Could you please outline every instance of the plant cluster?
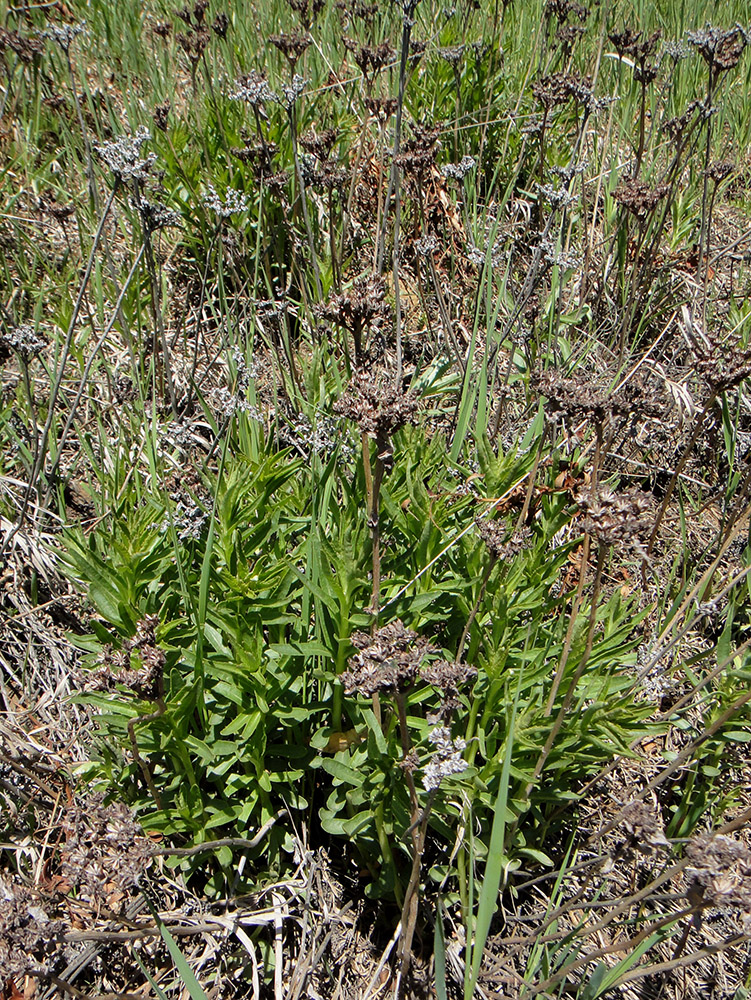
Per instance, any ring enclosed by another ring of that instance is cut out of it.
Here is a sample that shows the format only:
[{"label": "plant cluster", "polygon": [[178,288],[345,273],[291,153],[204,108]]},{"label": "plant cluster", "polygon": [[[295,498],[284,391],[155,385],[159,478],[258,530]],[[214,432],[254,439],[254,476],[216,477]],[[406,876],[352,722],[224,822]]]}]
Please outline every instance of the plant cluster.
[{"label": "plant cluster", "polygon": [[[76,720],[79,754],[62,819],[51,805],[41,857],[1,876],[0,1000],[14,996],[26,974],[67,989],[60,949],[75,940],[66,912],[104,914],[132,933],[158,937],[195,999],[204,993],[172,934],[217,933],[234,902],[295,888],[306,915],[282,929],[281,910],[236,924],[238,948],[211,953],[217,981],[231,971],[238,996],[371,995],[382,970],[391,996],[631,996],[632,982],[679,997],[684,969],[731,957],[740,971],[751,938],[747,790],[737,781],[749,740],[749,494],[751,490],[748,57],[741,2],[720,5],[723,27],[702,23],[704,10],[647,3],[637,26],[626,3],[415,1],[382,6],[354,0],[287,0],[271,6],[77,1],[9,9],[0,37],[0,142],[11,166],[1,180],[7,209],[0,222],[0,526],[3,699],[30,726],[45,644],[26,620],[50,623],[49,657],[60,674],[42,704]],[[341,916],[367,898],[387,931],[367,982],[330,978],[337,936],[312,903],[330,913],[324,870]],[[5,840],[35,839],[33,781],[54,803],[52,780],[0,744],[0,793],[11,806]],[[200,930],[174,912],[134,927],[126,907],[155,887],[155,851],[211,913]],[[139,957],[127,976],[164,990]],[[57,653],[63,631],[77,651],[75,668]],[[713,941],[705,936],[718,911],[729,918]],[[733,975],[733,991],[750,987],[747,970]],[[284,964],[282,938],[300,954]]]}]

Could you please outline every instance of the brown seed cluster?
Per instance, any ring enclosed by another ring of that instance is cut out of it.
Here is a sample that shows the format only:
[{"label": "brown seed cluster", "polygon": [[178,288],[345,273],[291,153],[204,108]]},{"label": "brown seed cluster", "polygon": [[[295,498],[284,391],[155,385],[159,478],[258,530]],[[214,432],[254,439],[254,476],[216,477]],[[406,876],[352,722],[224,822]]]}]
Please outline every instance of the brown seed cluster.
[{"label": "brown seed cluster", "polygon": [[560,23],[570,19],[584,22],[587,18],[589,13],[586,7],[574,0],[547,0],[545,11],[548,16],[555,15]]},{"label": "brown seed cluster", "polygon": [[352,381],[343,394],[333,407],[335,413],[353,420],[357,423],[363,433],[375,438],[385,447],[390,437],[398,430],[406,425],[415,423],[420,401],[416,394],[399,392],[390,385],[379,383],[369,374],[360,373]]},{"label": "brown seed cluster", "polygon": [[577,498],[580,508],[585,515],[583,523],[584,530],[603,545],[642,550],[643,542],[651,527],[650,511],[652,503],[647,495],[636,489],[629,489],[618,494],[604,489],[594,496],[590,493],[581,493]]},{"label": "brown seed cluster", "polygon": [[287,0],[289,7],[297,13],[301,23],[306,30],[309,30],[312,25],[325,7],[325,0]]},{"label": "brown seed cluster", "polygon": [[340,676],[347,694],[358,693],[367,696],[380,692],[394,693],[407,690],[412,687],[418,676],[421,663],[426,654],[435,651],[429,640],[404,626],[400,619],[377,630],[374,635],[359,631],[351,635],[351,641],[358,651],[349,661],[349,669]]},{"label": "brown seed cluster", "polygon": [[342,40],[346,49],[351,52],[355,62],[366,78],[372,78],[377,72],[393,62],[396,54],[393,48],[388,41],[384,41],[376,46],[364,45],[359,43],[355,40],[345,36]]},{"label": "brown seed cluster", "polygon": [[718,184],[729,176],[735,169],[735,162],[728,160],[714,161],[707,169],[706,172],[707,177]]},{"label": "brown seed cluster", "polygon": [[670,188],[668,184],[662,184],[652,187],[636,179],[631,179],[620,182],[613,194],[614,200],[639,219],[644,219],[653,212],[661,200],[665,198],[669,192]]},{"label": "brown seed cluster", "polygon": [[692,904],[703,907],[710,906],[741,911],[742,927],[745,934],[751,933],[751,851],[744,843],[724,835],[702,835],[690,841],[685,851],[690,864],[685,873],[689,880],[688,899]]},{"label": "brown seed cluster", "polygon": [[479,534],[492,557],[499,561],[509,561],[530,545],[532,540],[532,535],[527,527],[517,532],[509,533],[503,522],[499,520],[492,520],[485,518],[478,518],[475,523]]},{"label": "brown seed cluster", "polygon": [[474,681],[479,673],[475,667],[463,662],[451,662],[444,660],[438,660],[422,668],[420,675],[425,682],[440,690],[446,697],[455,697],[463,686]]},{"label": "brown seed cluster", "polygon": [[205,22],[205,15],[209,6],[208,0],[197,0],[192,9],[185,7],[174,13],[188,26],[188,33],[179,33],[176,38],[178,44],[185,54],[194,70],[204,53],[210,41],[210,31]]},{"label": "brown seed cluster", "polygon": [[669,843],[665,836],[662,820],[655,808],[648,805],[644,802],[637,800],[629,803],[621,813],[621,824],[620,831],[624,837],[615,850],[615,856],[620,859],[629,859],[638,854],[650,854],[656,849],[668,847]]},{"label": "brown seed cluster", "polygon": [[644,418],[658,418],[663,415],[666,404],[663,397],[650,390],[636,378],[629,381],[615,391],[599,387],[589,378],[578,376],[567,378],[552,369],[541,375],[537,382],[539,391],[548,401],[545,414],[555,419],[561,417],[573,425],[589,418],[601,425],[616,417],[625,418],[634,416]]},{"label": "brown seed cluster", "polygon": [[435,163],[442,146],[439,137],[442,130],[441,123],[430,126],[413,125],[413,136],[402,144],[401,151],[394,161],[404,172],[418,178],[423,178]]},{"label": "brown seed cluster", "polygon": [[707,24],[705,28],[687,33],[688,41],[695,47],[709,67],[711,73],[715,75],[733,68],[737,65],[748,42],[747,36],[739,24],[726,31]]},{"label": "brown seed cluster", "polygon": [[331,298],[328,303],[320,306],[316,310],[319,317],[331,321],[351,332],[354,342],[356,360],[360,360],[363,354],[365,334],[379,327],[386,321],[390,319],[391,309],[385,300],[386,286],[382,277],[372,273],[355,281],[351,288]]},{"label": "brown seed cluster", "polygon": [[8,30],[0,27],[0,53],[13,52],[21,62],[29,64],[44,51],[44,40],[41,36],[32,37],[23,35],[16,30]]},{"label": "brown seed cluster", "polygon": [[384,124],[396,111],[398,103],[395,98],[376,98],[365,95],[364,100],[365,106],[372,116]]},{"label": "brown seed cluster", "polygon": [[542,104],[546,112],[573,99],[585,104],[592,98],[591,81],[587,76],[583,78],[571,73],[556,72],[545,76],[533,84],[532,89],[534,97]]},{"label": "brown seed cluster", "polygon": [[[100,657],[101,666],[87,675],[84,681],[84,691],[114,691],[117,685],[123,685],[129,688],[140,697],[151,700],[161,697],[163,682],[163,671],[166,660],[165,654],[157,645],[155,630],[159,622],[158,615],[147,615],[137,623],[136,632],[133,637],[124,641],[121,650],[114,650],[111,646],[105,647]],[[141,662],[141,666],[135,670],[131,668],[132,653],[136,653]]]},{"label": "brown seed cluster", "polygon": [[60,936],[67,928],[63,921],[51,919],[35,896],[25,887],[16,883],[6,874],[0,872],[0,980],[4,985],[15,979],[19,980],[30,972],[47,972],[50,968],[51,960],[55,954]]},{"label": "brown seed cluster", "polygon": [[93,795],[84,805],[72,804],[65,813],[62,826],[66,839],[61,851],[61,873],[78,891],[79,898],[99,908],[103,905],[119,912],[133,890],[138,888],[153,855],[153,846],[134,819],[128,807],[122,803],[105,804],[102,795]]},{"label": "brown seed cluster", "polygon": [[283,54],[293,68],[312,42],[312,38],[308,34],[300,32],[295,32],[291,33],[283,33],[271,35],[268,40]]},{"label": "brown seed cluster", "polygon": [[740,340],[722,343],[710,339],[711,349],[697,352],[696,366],[700,375],[710,388],[713,395],[717,395],[735,388],[751,375],[751,347],[743,345]]}]

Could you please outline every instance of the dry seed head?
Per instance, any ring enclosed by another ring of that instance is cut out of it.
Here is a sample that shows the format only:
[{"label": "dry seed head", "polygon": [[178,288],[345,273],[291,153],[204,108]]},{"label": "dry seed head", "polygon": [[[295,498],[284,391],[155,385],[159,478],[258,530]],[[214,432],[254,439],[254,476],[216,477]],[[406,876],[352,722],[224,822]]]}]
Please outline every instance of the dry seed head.
[{"label": "dry seed head", "polygon": [[579,494],[577,501],[585,516],[583,524],[584,530],[603,545],[630,548],[642,551],[643,543],[651,527],[649,513],[651,509],[651,500],[647,495],[636,489],[630,489],[617,494],[603,489],[596,497],[586,492]]},{"label": "dry seed head", "polygon": [[104,804],[103,795],[92,795],[84,805],[73,803],[63,815],[62,827],[67,839],[61,849],[61,874],[76,887],[80,898],[98,907],[103,904],[119,910],[126,902],[128,895],[139,886],[153,855],[153,846],[142,832],[127,806],[122,803]]},{"label": "dry seed head", "polygon": [[744,843],[724,835],[701,835],[691,840],[686,848],[686,856],[690,863],[685,875],[689,878],[688,898],[690,902],[701,907],[713,906],[741,911],[743,929],[745,933],[751,932],[751,852]]},{"label": "dry seed head", "polygon": [[365,106],[372,116],[384,123],[397,111],[398,101],[394,98],[376,98],[365,96],[364,101]]},{"label": "dry seed head", "polygon": [[355,421],[362,432],[384,443],[398,430],[406,425],[415,423],[420,401],[416,394],[399,392],[392,385],[377,382],[371,374],[360,373],[350,384],[343,395],[333,406],[334,412]]},{"label": "dry seed head", "polygon": [[728,160],[722,160],[711,163],[706,172],[708,178],[712,179],[718,184],[732,173],[735,169],[735,162]]},{"label": "dry seed head", "polygon": [[557,106],[564,104],[569,100],[574,99],[582,103],[589,103],[592,97],[591,82],[590,78],[582,78],[574,74],[557,72],[543,77],[532,85],[533,95],[548,111]]},{"label": "dry seed head", "polygon": [[574,0],[547,0],[545,11],[548,16],[555,15],[561,23],[571,18],[584,22],[587,18],[589,13],[586,7]]},{"label": "dry seed head", "polygon": [[46,339],[38,333],[31,324],[22,324],[0,337],[2,344],[14,350],[26,364],[40,354],[47,344]]},{"label": "dry seed head", "polygon": [[312,42],[312,38],[307,34],[299,32],[270,35],[268,40],[287,58],[293,68]]},{"label": "dry seed head", "polygon": [[230,24],[230,20],[227,14],[221,11],[216,17],[212,25],[212,29],[217,36],[223,39],[226,37]]},{"label": "dry seed head", "polygon": [[435,649],[427,638],[418,636],[413,630],[405,628],[402,621],[398,620],[377,630],[374,635],[359,631],[351,635],[351,641],[358,651],[349,661],[349,669],[342,674],[340,678],[347,694],[358,693],[370,697],[377,692],[394,692],[407,690],[412,687],[419,674],[419,669],[424,656]]},{"label": "dry seed head", "polygon": [[153,113],[153,120],[156,128],[163,132],[166,132],[168,127],[168,117],[171,110],[171,103],[169,99],[166,99],[163,103],[155,106]]},{"label": "dry seed head", "polygon": [[517,532],[509,533],[502,521],[484,518],[478,518],[475,523],[479,534],[493,558],[500,561],[508,561],[512,559],[531,544],[532,536],[529,528],[524,528]]},{"label": "dry seed head", "polygon": [[43,34],[33,37],[25,36],[15,30],[10,30],[0,27],[0,53],[11,51],[18,57],[21,62],[28,64],[43,53],[44,49]]},{"label": "dry seed head", "polygon": [[712,71],[724,71],[734,68],[738,63],[745,47],[748,43],[747,35],[739,25],[724,31],[708,24],[702,29],[687,32],[687,39],[699,52]]},{"label": "dry seed head", "polygon": [[244,75],[237,80],[234,91],[228,95],[230,100],[237,101],[243,101],[256,108],[275,99],[275,95],[263,74],[252,69],[249,74]]},{"label": "dry seed head", "polygon": [[452,163],[446,164],[441,168],[441,172],[445,178],[452,178],[461,181],[477,166],[477,162],[474,157],[465,154],[459,163],[455,164]]},{"label": "dry seed head", "polygon": [[58,939],[68,928],[62,920],[51,920],[38,898],[28,889],[16,883],[6,873],[0,873],[0,980],[4,985],[13,980],[20,982],[28,973],[49,971],[59,945]]},{"label": "dry seed head", "polygon": [[421,669],[421,677],[425,682],[442,691],[444,695],[451,697],[456,695],[461,687],[474,681],[477,677],[478,672],[475,667],[463,662],[451,662],[444,660],[439,660],[431,663]]},{"label": "dry seed head", "polygon": [[111,141],[94,145],[95,150],[100,158],[118,179],[124,182],[134,181],[141,182],[145,180],[157,158],[155,153],[150,153],[145,157],[141,157],[141,147],[152,138],[145,126],[140,126],[132,136],[125,135]]},{"label": "dry seed head", "polygon": [[640,219],[644,219],[648,214],[652,213],[662,199],[666,197],[670,189],[669,184],[660,184],[653,188],[646,184],[635,179],[629,179],[620,183],[613,193],[614,200]]},{"label": "dry seed head", "polygon": [[665,836],[662,820],[654,807],[650,808],[647,804],[636,799],[626,806],[621,815],[622,826],[627,836],[627,843],[630,850],[635,850],[641,853],[651,853],[652,849],[667,847],[669,843]]}]

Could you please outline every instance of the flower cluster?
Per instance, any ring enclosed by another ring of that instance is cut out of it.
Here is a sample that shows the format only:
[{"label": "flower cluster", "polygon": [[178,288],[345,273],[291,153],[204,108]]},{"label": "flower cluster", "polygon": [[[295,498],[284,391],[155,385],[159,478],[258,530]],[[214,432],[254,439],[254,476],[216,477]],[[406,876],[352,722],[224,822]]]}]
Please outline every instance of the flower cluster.
[{"label": "flower cluster", "polygon": [[409,423],[414,423],[419,405],[419,399],[413,392],[403,393],[388,385],[376,383],[371,376],[360,374],[350,384],[343,395],[333,406],[334,412],[354,420],[359,426],[362,432],[381,441],[388,439],[399,429]]},{"label": "flower cluster", "polygon": [[477,166],[477,162],[473,156],[465,155],[458,164],[445,164],[441,169],[443,176],[447,178],[452,178],[457,180],[461,180]]},{"label": "flower cluster", "polygon": [[66,838],[61,850],[61,875],[77,888],[80,898],[98,907],[104,904],[115,911],[121,909],[130,893],[139,886],[154,854],[152,845],[142,832],[127,806],[122,803],[105,804],[102,795],[93,795],[83,806],[73,802],[64,815],[62,825]]},{"label": "flower cluster", "polygon": [[242,213],[247,209],[250,199],[248,195],[231,187],[226,188],[224,201],[222,201],[212,184],[208,184],[203,200],[206,207],[213,211],[221,218],[228,218],[234,214]]},{"label": "flower cluster", "polygon": [[751,934],[751,852],[745,843],[723,835],[703,835],[693,839],[687,846],[686,853],[689,863],[686,874],[689,881],[688,898],[691,903],[700,907],[712,906],[741,912],[742,929],[745,934]]},{"label": "flower cluster", "polygon": [[[105,647],[99,657],[100,667],[86,675],[83,686],[85,691],[114,691],[118,684],[127,687],[140,697],[155,701],[161,696],[163,683],[163,671],[166,660],[165,654],[158,646],[155,631],[159,622],[158,615],[146,615],[137,623],[135,635],[123,641],[121,649],[115,650],[110,646]],[[136,669],[131,668],[133,652],[137,655],[141,665]]]},{"label": "flower cluster", "polygon": [[42,37],[53,40],[58,44],[67,52],[75,38],[85,32],[87,24],[83,21],[76,24],[68,25],[52,25],[40,33]]},{"label": "flower cluster", "polygon": [[26,363],[39,354],[46,345],[46,340],[40,336],[33,326],[29,324],[23,324],[2,335],[3,344],[13,349]]},{"label": "flower cluster", "polygon": [[16,978],[20,980],[30,972],[43,972],[47,971],[58,944],[57,940],[66,927],[62,921],[51,919],[30,890],[10,879],[7,875],[0,873],[0,981],[6,984]]},{"label": "flower cluster", "polygon": [[428,792],[437,788],[446,777],[462,773],[469,765],[462,755],[467,746],[466,741],[461,738],[452,739],[450,730],[444,725],[437,725],[428,733],[428,739],[435,746],[435,751],[430,760],[423,770],[422,785]]},{"label": "flower cluster", "polygon": [[595,498],[590,494],[580,494],[577,499],[581,509],[584,513],[584,530],[596,538],[598,542],[608,546],[635,547],[638,551],[642,551],[642,540],[648,532],[651,525],[649,514],[651,503],[647,495],[636,489],[631,489],[618,494],[603,489]]},{"label": "flower cluster", "polygon": [[349,659],[349,669],[342,674],[340,679],[347,694],[356,692],[369,697],[379,691],[392,692],[408,690],[415,683],[423,657],[434,649],[427,638],[418,636],[413,630],[406,628],[400,620],[396,621],[379,629],[372,635],[359,631],[352,634],[351,642],[359,652]]},{"label": "flower cluster", "polygon": [[118,139],[95,145],[95,149],[100,158],[118,179],[124,182],[132,181],[141,182],[145,180],[157,158],[155,153],[150,153],[145,157],[141,157],[141,149],[144,144],[151,139],[151,134],[144,126],[140,126],[133,136],[122,136]]},{"label": "flower cluster", "polygon": [[269,85],[264,75],[254,70],[237,80],[234,91],[229,94],[229,99],[235,101],[242,101],[256,108],[276,99],[276,95]]}]

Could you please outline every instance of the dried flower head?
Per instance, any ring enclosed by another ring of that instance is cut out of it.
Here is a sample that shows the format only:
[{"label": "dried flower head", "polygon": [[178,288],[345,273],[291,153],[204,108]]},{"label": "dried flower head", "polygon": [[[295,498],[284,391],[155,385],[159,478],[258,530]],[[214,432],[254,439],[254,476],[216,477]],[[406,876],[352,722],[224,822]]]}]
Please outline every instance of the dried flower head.
[{"label": "dried flower head", "polygon": [[104,804],[103,795],[93,795],[82,805],[75,803],[68,807],[61,823],[66,839],[61,851],[61,874],[76,887],[80,898],[98,907],[104,904],[115,910],[120,910],[133,890],[137,889],[153,856],[152,844],[143,834],[127,806],[122,803]]},{"label": "dried flower head", "polygon": [[708,178],[715,181],[718,184],[732,174],[736,166],[734,162],[729,160],[714,161],[707,169],[706,172]]},{"label": "dried flower head", "polygon": [[364,100],[365,106],[372,116],[378,119],[381,123],[385,123],[396,111],[398,102],[395,98],[376,98],[365,95]]},{"label": "dried flower head", "polygon": [[203,199],[205,206],[213,211],[221,218],[228,218],[234,214],[243,213],[247,208],[250,200],[248,195],[234,188],[228,187],[225,192],[225,198],[223,202],[213,186],[209,183]]},{"label": "dried flower head", "polygon": [[435,163],[442,146],[439,137],[443,127],[439,124],[428,126],[415,125],[412,126],[413,136],[402,143],[401,151],[394,161],[405,173],[420,177],[424,175]]},{"label": "dried flower head", "polygon": [[210,41],[210,32],[205,26],[201,25],[194,28],[188,33],[181,33],[177,35],[177,43],[187,57],[194,71],[204,53]]},{"label": "dried flower head", "polygon": [[625,845],[621,846],[618,853],[622,856],[624,852],[631,856],[635,853],[650,854],[655,849],[669,846],[669,841],[665,838],[663,823],[655,808],[650,808],[644,801],[636,800],[629,803],[621,813],[621,821],[622,829],[625,834]]},{"label": "dried flower head", "polygon": [[0,872],[0,980],[4,985],[15,979],[20,980],[30,972],[49,972],[51,961],[59,945],[59,938],[67,928],[63,921],[50,919],[44,908],[30,890],[16,883],[6,874]]},{"label": "dried flower head", "polygon": [[386,286],[383,278],[375,274],[371,274],[355,281],[351,288],[332,298],[316,310],[319,317],[335,323],[351,332],[354,342],[356,359],[360,361],[363,351],[363,338],[366,333],[378,327],[390,318],[391,310],[385,299]]},{"label": "dried flower head", "polygon": [[355,40],[345,36],[343,42],[346,49],[352,53],[355,62],[366,78],[372,77],[377,72],[392,63],[395,58],[396,52],[387,40],[375,46],[365,45],[359,43]]},{"label": "dried flower head", "polygon": [[478,672],[475,667],[463,662],[437,660],[421,668],[421,677],[427,683],[438,689],[446,696],[452,697],[456,695],[461,687],[474,681],[477,677]]},{"label": "dried flower head", "polygon": [[582,493],[576,499],[585,515],[583,525],[586,532],[593,536],[603,545],[643,550],[642,542],[651,527],[650,511],[651,503],[649,496],[636,489],[630,489],[617,494],[603,489],[596,497],[589,493]]},{"label": "dried flower head", "polygon": [[275,99],[275,95],[263,74],[251,69],[251,72],[241,77],[236,81],[235,90],[228,95],[230,100],[237,101],[243,101],[256,108]]},{"label": "dried flower head", "polygon": [[132,136],[122,136],[118,139],[95,145],[95,149],[98,155],[119,181],[127,182],[141,182],[145,180],[157,158],[155,153],[150,153],[145,157],[141,157],[141,147],[151,139],[151,134],[144,126],[140,126]]},{"label": "dried flower head", "polygon": [[297,13],[304,28],[308,31],[326,5],[324,0],[287,0],[288,6]]},{"label": "dried flower head", "polygon": [[412,687],[418,676],[421,663],[426,654],[435,650],[429,640],[406,628],[400,620],[396,621],[377,630],[374,635],[359,631],[351,635],[351,641],[358,651],[348,662],[349,668],[340,677],[347,694],[359,693],[370,697],[377,692],[390,692],[403,691]]},{"label": "dried flower head", "polygon": [[575,18],[582,22],[586,20],[588,16],[588,9],[574,0],[547,0],[545,11],[548,16],[555,15],[560,22]]},{"label": "dried flower head", "polygon": [[[115,691],[118,684],[127,687],[139,697],[150,700],[158,700],[163,694],[163,673],[166,657],[158,645],[155,633],[159,620],[157,615],[145,615],[137,624],[134,636],[123,641],[121,649],[115,651],[110,645],[104,648],[98,659],[101,666],[87,674],[83,680],[83,690],[88,691]],[[132,669],[133,653],[140,664],[136,669]]]},{"label": "dried flower head", "polygon": [[481,538],[493,558],[500,561],[509,561],[531,546],[533,539],[530,529],[526,527],[514,532],[508,532],[502,520],[491,520],[487,518],[478,518],[475,523]]},{"label": "dried flower head", "polygon": [[751,852],[745,843],[723,835],[702,835],[692,839],[686,847],[686,857],[690,862],[685,874],[689,881],[688,896],[690,903],[700,907],[712,906],[741,911],[744,933],[751,933]]},{"label": "dried flower head", "polygon": [[169,99],[166,99],[163,103],[155,106],[153,113],[153,120],[156,128],[163,132],[167,132],[168,122],[168,117],[171,110],[171,103]]},{"label": "dried flower head", "polygon": [[220,12],[216,17],[212,25],[212,29],[217,36],[223,39],[226,37],[230,24],[229,16],[224,12]]},{"label": "dried flower head", "polygon": [[687,39],[698,51],[710,68],[711,73],[716,74],[733,68],[737,65],[748,42],[747,35],[738,24],[728,30],[723,30],[708,24],[702,29],[687,32]]},{"label": "dried flower head", "polygon": [[353,420],[358,424],[362,432],[375,438],[384,446],[390,437],[400,428],[415,421],[420,402],[416,394],[412,392],[404,393],[394,389],[392,385],[377,382],[372,376],[361,373],[354,378],[343,394],[333,407],[335,413]]},{"label": "dried flower head", "polygon": [[23,35],[16,30],[10,30],[0,27],[0,54],[10,50],[25,64],[31,63],[35,58],[40,56],[44,50],[44,43],[42,35],[31,37]]},{"label": "dried flower head", "polygon": [[283,85],[279,95],[275,95],[277,102],[283,106],[290,114],[296,102],[305,90],[306,80],[298,74],[294,74],[291,85]]},{"label": "dried flower head", "polygon": [[76,24],[68,25],[52,25],[41,33],[41,37],[48,38],[60,45],[63,50],[67,52],[75,38],[85,32],[87,24],[83,21]]},{"label": "dried flower head", "polygon": [[182,220],[180,215],[160,202],[152,202],[142,196],[133,205],[140,213],[145,230],[150,233],[157,231],[164,228],[181,226]]},{"label": "dried flower head", "polygon": [[588,103],[592,95],[590,78],[582,78],[574,74],[558,72],[543,77],[534,83],[532,89],[534,96],[543,106],[548,111],[573,99],[584,103]]},{"label": "dried flower head", "polygon": [[661,200],[665,198],[670,189],[669,184],[660,184],[653,188],[637,179],[629,179],[620,183],[613,193],[614,200],[641,220],[653,212]]},{"label": "dried flower head", "polygon": [[312,38],[308,34],[299,32],[292,33],[282,33],[269,36],[269,40],[285,57],[293,69],[298,61],[312,42]]},{"label": "dried flower head", "polygon": [[462,44],[437,49],[438,55],[453,67],[457,68],[463,59],[466,50],[466,46]]}]

